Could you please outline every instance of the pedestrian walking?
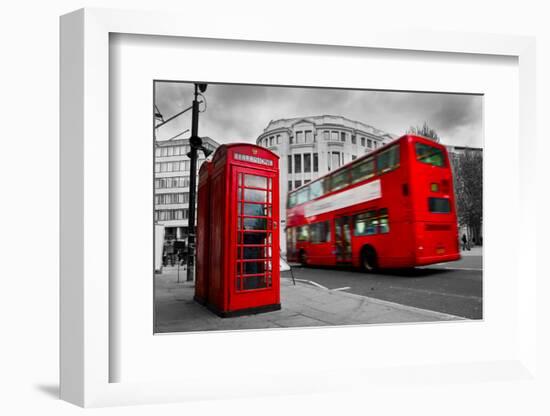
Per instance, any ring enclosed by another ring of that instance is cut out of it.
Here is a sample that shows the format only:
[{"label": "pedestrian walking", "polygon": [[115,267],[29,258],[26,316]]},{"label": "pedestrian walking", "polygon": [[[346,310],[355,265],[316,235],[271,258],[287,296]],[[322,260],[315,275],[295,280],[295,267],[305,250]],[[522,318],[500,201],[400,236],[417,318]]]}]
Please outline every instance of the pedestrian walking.
[{"label": "pedestrian walking", "polygon": [[464,252],[467,248],[467,244],[468,240],[465,234],[463,234],[462,239],[462,249]]}]

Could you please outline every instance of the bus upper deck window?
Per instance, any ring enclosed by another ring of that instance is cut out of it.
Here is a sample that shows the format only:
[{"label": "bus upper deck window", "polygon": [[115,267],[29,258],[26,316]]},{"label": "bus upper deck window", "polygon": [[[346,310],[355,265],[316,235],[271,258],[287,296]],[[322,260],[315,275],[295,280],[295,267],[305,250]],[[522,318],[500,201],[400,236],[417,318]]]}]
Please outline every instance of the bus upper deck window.
[{"label": "bus upper deck window", "polygon": [[400,161],[399,146],[395,145],[377,155],[377,169],[379,173],[386,172],[395,169],[399,166]]},{"label": "bus upper deck window", "polygon": [[295,206],[296,204],[296,193],[291,193],[288,198],[288,208],[291,208]]},{"label": "bus upper deck window", "polygon": [[336,190],[341,189],[349,185],[349,172],[347,168],[336,173],[331,176],[331,190]]},{"label": "bus upper deck window", "polygon": [[318,198],[323,195],[323,180],[321,179],[322,180],[317,180],[313,182],[309,185],[310,191],[310,198],[308,199],[312,200]]},{"label": "bus upper deck window", "polygon": [[374,159],[368,158],[366,160],[356,164],[352,167],[352,182],[355,183],[359,181],[367,179],[374,176],[375,170]]},{"label": "bus upper deck window", "polygon": [[443,151],[442,149],[422,143],[418,142],[416,144],[415,142],[416,159],[423,163],[429,164],[440,167],[445,167],[445,161]]},{"label": "bus upper deck window", "polygon": [[309,199],[309,187],[304,187],[296,192],[296,203],[297,205],[302,204],[308,201]]}]

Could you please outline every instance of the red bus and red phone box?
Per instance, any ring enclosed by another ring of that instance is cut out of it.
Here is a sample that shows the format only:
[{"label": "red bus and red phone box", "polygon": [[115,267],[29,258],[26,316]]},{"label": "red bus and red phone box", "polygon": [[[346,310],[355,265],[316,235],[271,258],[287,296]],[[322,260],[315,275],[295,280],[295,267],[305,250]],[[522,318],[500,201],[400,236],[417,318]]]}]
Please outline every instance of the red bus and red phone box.
[{"label": "red bus and red phone box", "polygon": [[452,173],[446,148],[432,140],[412,135],[406,135],[352,162],[289,193],[287,203],[287,260],[313,265],[352,265],[370,271],[382,268],[406,268],[456,260],[460,259],[456,210]]}]

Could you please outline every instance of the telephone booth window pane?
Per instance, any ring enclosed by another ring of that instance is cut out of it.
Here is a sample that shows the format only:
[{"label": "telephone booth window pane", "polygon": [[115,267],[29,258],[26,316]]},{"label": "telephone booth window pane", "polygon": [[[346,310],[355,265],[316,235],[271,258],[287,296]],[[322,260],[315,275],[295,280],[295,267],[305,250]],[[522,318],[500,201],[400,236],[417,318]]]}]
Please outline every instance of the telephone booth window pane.
[{"label": "telephone booth window pane", "polygon": [[243,265],[244,271],[243,269],[244,275],[257,274],[261,274],[265,273],[266,269],[266,267],[265,262],[261,261],[257,262],[244,262]]},{"label": "telephone booth window pane", "polygon": [[244,224],[244,230],[266,230],[267,228],[268,223],[267,219],[263,218],[249,218],[245,217],[243,220]]},{"label": "telephone booth window pane", "polygon": [[238,255],[240,259],[248,260],[255,259],[263,259],[264,257],[265,251],[264,253],[263,247],[241,247],[243,248],[239,248],[239,250]]},{"label": "telephone booth window pane", "polygon": [[244,279],[244,283],[243,288],[244,290],[259,289],[267,287],[266,276],[252,276],[254,277],[249,277]]},{"label": "telephone booth window pane", "polygon": [[244,186],[250,187],[261,188],[267,188],[267,178],[263,176],[249,175],[244,175],[245,177],[244,182]]},{"label": "telephone booth window pane", "polygon": [[267,202],[267,192],[262,190],[250,189],[244,189],[244,200],[250,202]]},{"label": "telephone booth window pane", "polygon": [[243,215],[260,216],[268,216],[269,214],[269,207],[266,205],[262,204],[258,204],[244,203],[243,210],[242,214],[241,211],[241,204],[239,204],[238,209],[240,215],[245,214]]},{"label": "telephone booth window pane", "polygon": [[[271,241],[270,236],[271,233],[262,233],[264,232],[256,233],[250,233],[244,232],[242,240],[244,245],[263,245],[270,244]],[[262,258],[260,257],[244,257],[247,258]],[[261,254],[261,249],[260,252]]]}]

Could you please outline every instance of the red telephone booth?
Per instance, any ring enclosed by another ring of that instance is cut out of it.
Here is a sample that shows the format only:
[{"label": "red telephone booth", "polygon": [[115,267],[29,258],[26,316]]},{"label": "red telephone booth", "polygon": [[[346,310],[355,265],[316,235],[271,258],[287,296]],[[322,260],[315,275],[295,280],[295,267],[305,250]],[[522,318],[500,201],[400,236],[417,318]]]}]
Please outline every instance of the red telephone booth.
[{"label": "red telephone booth", "polygon": [[197,249],[195,292],[194,299],[201,304],[205,304],[208,292],[208,276],[209,250],[210,218],[209,212],[210,206],[210,175],[212,164],[210,161],[205,161],[199,170],[197,209],[198,215],[196,233]]},{"label": "red telephone booth", "polygon": [[197,241],[200,248],[199,236],[204,236],[206,248],[198,249],[195,297],[200,300],[202,294],[206,293],[206,306],[220,316],[225,317],[271,311],[280,309],[279,242],[279,195],[278,156],[269,150],[250,144],[236,143],[221,146],[217,149],[209,168],[200,168],[198,201],[209,199],[208,209],[198,208],[198,230],[208,230],[207,235],[198,231]]}]

